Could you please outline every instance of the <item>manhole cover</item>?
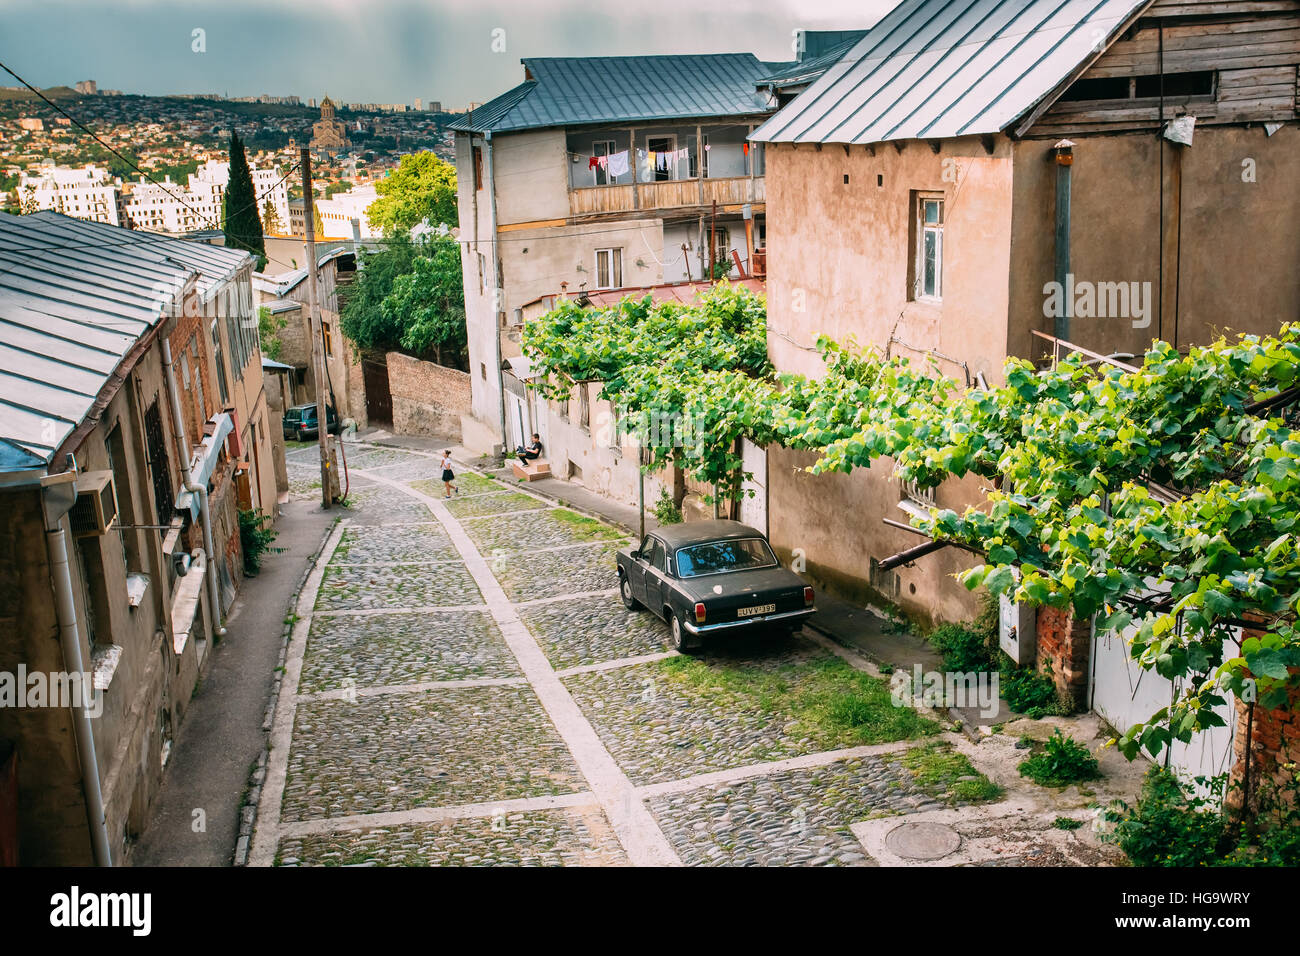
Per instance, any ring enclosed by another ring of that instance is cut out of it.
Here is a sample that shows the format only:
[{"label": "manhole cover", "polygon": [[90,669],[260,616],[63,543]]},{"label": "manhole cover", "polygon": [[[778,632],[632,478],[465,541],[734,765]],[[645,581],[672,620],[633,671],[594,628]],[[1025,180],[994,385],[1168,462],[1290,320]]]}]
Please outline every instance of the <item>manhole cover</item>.
[{"label": "manhole cover", "polygon": [[889,832],[885,838],[885,846],[899,857],[914,860],[935,860],[951,854],[961,846],[961,837],[951,826],[931,822],[903,823]]}]

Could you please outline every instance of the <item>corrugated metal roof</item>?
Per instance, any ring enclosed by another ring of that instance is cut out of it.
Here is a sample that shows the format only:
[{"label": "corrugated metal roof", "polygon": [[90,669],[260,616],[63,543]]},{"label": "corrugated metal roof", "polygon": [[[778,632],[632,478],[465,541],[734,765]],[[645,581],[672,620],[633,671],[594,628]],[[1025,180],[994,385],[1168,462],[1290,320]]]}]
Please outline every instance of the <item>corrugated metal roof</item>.
[{"label": "corrugated metal roof", "polygon": [[451,125],[452,130],[502,132],[589,124],[750,115],[771,111],[768,97],[757,91],[757,82],[772,70],[750,53],[727,54],[523,59],[528,80]]},{"label": "corrugated metal roof", "polygon": [[0,384],[0,436],[48,462],[61,442],[85,418],[101,389],[137,341],[159,320],[170,296],[193,278],[200,296],[206,299],[251,258],[247,252],[77,220],[47,211],[23,217],[0,214]]},{"label": "corrugated metal roof", "polygon": [[930,139],[1001,132],[1039,103],[1078,68],[1097,55],[1152,0],[903,0],[839,61],[789,105],[752,134],[755,141],[783,143],[812,142],[862,144],[905,139]]}]

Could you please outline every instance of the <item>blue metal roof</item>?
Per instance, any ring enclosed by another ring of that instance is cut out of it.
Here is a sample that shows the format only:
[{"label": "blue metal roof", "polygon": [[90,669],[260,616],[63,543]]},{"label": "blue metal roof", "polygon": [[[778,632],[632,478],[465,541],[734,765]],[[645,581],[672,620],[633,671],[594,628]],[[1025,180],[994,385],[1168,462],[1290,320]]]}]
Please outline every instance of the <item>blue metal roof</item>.
[{"label": "blue metal roof", "polygon": [[175,295],[192,280],[201,299],[206,300],[252,258],[247,252],[75,219],[50,211],[23,216],[0,215],[0,441],[6,440],[47,462],[70,432],[84,420],[100,392],[131,349],[162,317]]},{"label": "blue metal roof", "polygon": [[804,92],[752,134],[759,142],[864,144],[903,139],[933,139],[1000,132],[1031,111],[1078,70],[1093,61],[1152,0],[903,0]]},{"label": "blue metal roof", "polygon": [[727,54],[523,59],[528,80],[450,125],[453,130],[476,132],[502,132],[616,122],[636,122],[761,114],[773,110],[769,97],[757,91],[757,83],[772,68],[749,53]]},{"label": "blue metal roof", "polygon": [[818,55],[806,56],[803,60],[781,65],[766,76],[760,81],[762,85],[782,88],[810,83],[836,63],[866,35],[867,31],[844,31],[852,34],[849,38],[827,48]]}]

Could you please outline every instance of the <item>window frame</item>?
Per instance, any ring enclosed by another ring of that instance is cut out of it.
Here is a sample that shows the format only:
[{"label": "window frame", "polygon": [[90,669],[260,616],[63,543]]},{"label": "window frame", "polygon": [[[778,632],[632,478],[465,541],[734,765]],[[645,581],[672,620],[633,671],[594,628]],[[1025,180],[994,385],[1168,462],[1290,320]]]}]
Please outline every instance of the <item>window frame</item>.
[{"label": "window frame", "polygon": [[[622,288],[622,247],[607,247],[594,250],[595,256],[595,268],[596,288],[602,290]],[[611,284],[602,284],[601,273],[601,257],[603,253],[608,256],[607,278],[611,280]]]},{"label": "window frame", "polygon": [[[943,300],[944,235],[946,224],[946,202],[943,192],[915,191],[913,195],[912,228],[912,238],[911,279],[909,293],[909,300],[935,305],[941,304]],[[934,291],[926,291],[926,268],[929,257],[927,253],[927,240],[928,236],[934,236]],[[927,209],[932,203],[937,205],[937,222],[928,222],[926,217]]]}]

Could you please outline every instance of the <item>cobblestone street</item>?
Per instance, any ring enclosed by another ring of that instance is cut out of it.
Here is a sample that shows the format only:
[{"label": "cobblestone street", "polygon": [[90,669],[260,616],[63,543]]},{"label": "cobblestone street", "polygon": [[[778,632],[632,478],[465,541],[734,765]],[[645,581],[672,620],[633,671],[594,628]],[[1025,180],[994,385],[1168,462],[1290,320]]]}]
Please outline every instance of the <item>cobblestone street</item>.
[{"label": "cobblestone street", "polygon": [[[791,639],[753,638],[688,658],[669,651],[667,627],[650,613],[625,611],[617,597],[614,551],[628,542],[622,530],[555,505],[525,490],[457,467],[460,494],[444,500],[433,453],[358,446],[351,450],[349,499],[297,604],[249,861],[252,865],[684,865],[875,864],[851,828],[870,819],[972,806],[996,797],[998,789],[972,767],[937,722],[911,709],[890,706],[888,681],[861,672],[835,650],[805,634]],[[315,447],[290,449],[289,470],[295,496],[319,493]],[[861,712],[843,714],[846,699]]]}]

